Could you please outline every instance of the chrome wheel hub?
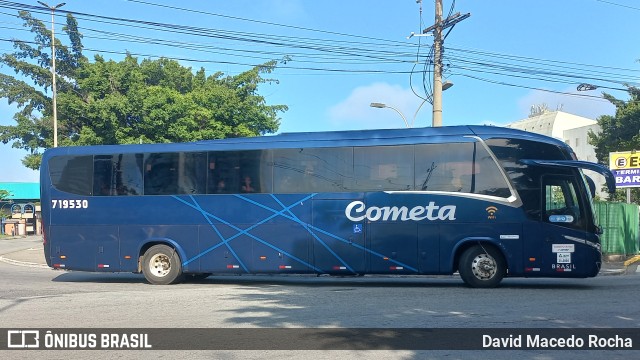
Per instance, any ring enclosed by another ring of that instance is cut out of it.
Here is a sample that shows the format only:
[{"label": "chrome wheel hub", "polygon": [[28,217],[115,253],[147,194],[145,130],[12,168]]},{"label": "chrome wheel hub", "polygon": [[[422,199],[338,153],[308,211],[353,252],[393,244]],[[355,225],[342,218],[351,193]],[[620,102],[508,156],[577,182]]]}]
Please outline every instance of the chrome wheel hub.
[{"label": "chrome wheel hub", "polygon": [[150,259],[149,264],[149,269],[152,274],[157,277],[163,277],[168,275],[171,269],[171,263],[170,259],[167,255],[163,254],[156,254]]},{"label": "chrome wheel hub", "polygon": [[481,280],[485,280],[490,279],[495,275],[497,270],[497,266],[496,262],[494,258],[487,254],[480,254],[473,259],[472,266],[472,271],[475,277]]}]

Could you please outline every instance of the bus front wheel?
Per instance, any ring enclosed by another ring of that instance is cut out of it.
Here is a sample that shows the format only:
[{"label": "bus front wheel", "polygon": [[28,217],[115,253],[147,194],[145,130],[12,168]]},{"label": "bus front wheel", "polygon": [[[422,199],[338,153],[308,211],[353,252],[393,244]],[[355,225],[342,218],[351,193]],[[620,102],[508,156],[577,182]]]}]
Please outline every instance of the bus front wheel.
[{"label": "bus front wheel", "polygon": [[172,284],[179,281],[181,279],[182,271],[181,261],[179,256],[174,249],[166,245],[154,245],[145,252],[142,261],[142,270],[145,277],[149,283],[156,285],[165,285]]},{"label": "bus front wheel", "polygon": [[488,246],[473,246],[462,253],[459,262],[459,272],[462,279],[467,285],[476,288],[490,288],[495,287],[499,284],[506,274],[506,265],[501,253],[492,247]]}]

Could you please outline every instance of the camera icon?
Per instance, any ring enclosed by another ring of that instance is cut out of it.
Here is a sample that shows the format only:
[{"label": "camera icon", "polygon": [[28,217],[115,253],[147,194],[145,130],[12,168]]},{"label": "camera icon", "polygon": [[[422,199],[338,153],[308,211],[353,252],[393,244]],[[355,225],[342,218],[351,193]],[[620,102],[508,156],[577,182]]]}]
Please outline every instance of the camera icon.
[{"label": "camera icon", "polygon": [[15,349],[18,348],[39,348],[39,330],[8,330],[7,335],[7,347]]}]

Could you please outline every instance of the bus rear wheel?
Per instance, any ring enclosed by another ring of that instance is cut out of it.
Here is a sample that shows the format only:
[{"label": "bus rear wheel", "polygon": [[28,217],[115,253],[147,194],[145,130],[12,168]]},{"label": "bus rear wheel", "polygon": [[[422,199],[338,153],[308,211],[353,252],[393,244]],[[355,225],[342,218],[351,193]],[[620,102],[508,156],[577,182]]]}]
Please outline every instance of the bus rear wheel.
[{"label": "bus rear wheel", "polygon": [[165,285],[172,284],[179,281],[182,275],[182,269],[180,257],[173,248],[166,245],[154,245],[145,252],[142,262],[142,270],[145,277],[149,283],[156,285]]},{"label": "bus rear wheel", "polygon": [[501,253],[491,246],[473,246],[462,253],[459,262],[459,272],[462,279],[467,285],[476,288],[490,288],[495,287],[499,284],[506,274],[506,263]]}]

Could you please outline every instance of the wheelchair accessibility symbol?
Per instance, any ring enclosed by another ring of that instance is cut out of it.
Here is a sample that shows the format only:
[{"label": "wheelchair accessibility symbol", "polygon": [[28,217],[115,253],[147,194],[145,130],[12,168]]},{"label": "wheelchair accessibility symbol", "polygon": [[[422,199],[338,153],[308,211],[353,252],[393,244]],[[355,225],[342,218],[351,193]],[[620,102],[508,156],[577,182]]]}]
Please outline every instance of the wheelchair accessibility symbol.
[{"label": "wheelchair accessibility symbol", "polygon": [[362,233],[362,224],[354,224],[353,227],[353,233],[355,234]]}]

